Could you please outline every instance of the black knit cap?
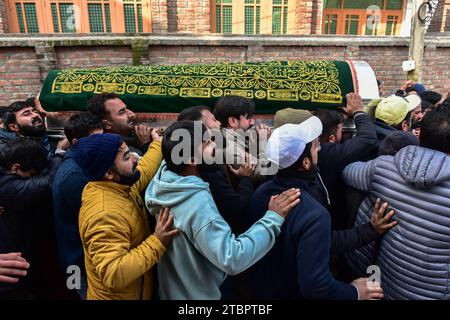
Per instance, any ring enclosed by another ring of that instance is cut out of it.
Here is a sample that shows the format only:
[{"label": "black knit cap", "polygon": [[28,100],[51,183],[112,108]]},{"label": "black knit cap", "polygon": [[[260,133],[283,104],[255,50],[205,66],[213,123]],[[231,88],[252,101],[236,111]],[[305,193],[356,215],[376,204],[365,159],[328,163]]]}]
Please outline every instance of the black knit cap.
[{"label": "black knit cap", "polygon": [[123,141],[120,135],[107,133],[105,134],[96,134],[85,137],[78,140],[73,147],[73,150],[75,154],[75,160],[82,170],[85,176],[89,180],[101,180],[107,171],[113,166],[115,158],[120,147],[122,145]]}]

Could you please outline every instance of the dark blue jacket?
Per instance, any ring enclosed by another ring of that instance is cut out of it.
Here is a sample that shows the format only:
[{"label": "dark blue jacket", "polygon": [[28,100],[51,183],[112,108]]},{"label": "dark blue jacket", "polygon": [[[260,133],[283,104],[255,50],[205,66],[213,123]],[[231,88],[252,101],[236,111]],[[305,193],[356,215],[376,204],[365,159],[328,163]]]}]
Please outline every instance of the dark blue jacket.
[{"label": "dark blue jacket", "polygon": [[252,283],[253,298],[262,299],[358,299],[357,291],[354,286],[335,280],[329,270],[329,262],[331,238],[331,227],[330,214],[308,191],[308,185],[299,177],[287,177],[279,174],[272,180],[259,187],[252,196],[251,205],[251,215],[254,222],[266,212],[271,195],[283,193],[282,192],[290,188],[301,188],[301,201],[290,213],[282,227],[281,233],[272,249],[254,267],[252,271],[253,275]]},{"label": "dark blue jacket", "polygon": [[79,234],[78,221],[79,210],[81,206],[81,199],[83,190],[88,181],[84,176],[81,169],[75,161],[73,152],[70,148],[66,153],[62,163],[58,169],[53,182],[52,194],[53,198],[54,218],[58,245],[59,261],[65,272],[69,265],[77,265],[84,271],[83,249]]}]

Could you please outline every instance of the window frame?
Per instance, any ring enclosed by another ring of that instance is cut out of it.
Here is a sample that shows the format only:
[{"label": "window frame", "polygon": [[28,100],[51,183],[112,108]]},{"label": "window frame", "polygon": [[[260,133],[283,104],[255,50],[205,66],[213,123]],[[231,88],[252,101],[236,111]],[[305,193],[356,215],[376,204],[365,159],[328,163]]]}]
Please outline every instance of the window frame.
[{"label": "window frame", "polygon": [[[21,0],[6,0],[6,8],[7,12],[9,29],[11,33],[20,33],[19,23],[17,13],[14,4],[18,2],[22,3],[35,3],[36,7],[36,13],[39,29],[39,33],[45,33],[62,34],[61,16],[59,6],[60,3],[72,3],[80,9],[80,18],[76,20],[76,33],[84,33],[91,34],[90,27],[88,4],[102,4],[102,12],[104,33],[108,35],[106,21],[106,13],[104,4],[109,4],[109,9],[111,33],[125,33],[124,5],[127,2],[112,0]],[[151,6],[151,0],[133,0],[136,16],[136,33],[139,33],[137,14],[137,6],[136,1],[140,1],[142,14],[142,33],[148,33],[152,32]],[[53,16],[51,6],[52,2],[57,4],[58,24],[59,32],[55,32],[53,22]],[[24,12],[23,4],[22,5],[22,11]],[[27,26],[25,32],[28,33]]]},{"label": "window frame", "polygon": [[[325,19],[327,15],[331,14],[339,16],[335,35],[345,35],[345,24],[347,15],[359,15],[358,30],[358,35],[367,35],[365,34],[367,23],[368,13],[366,9],[347,9],[343,8],[345,0],[341,0],[340,8],[328,9],[324,8],[322,18],[322,34],[327,34],[325,28]],[[400,34],[401,26],[404,21],[404,17],[407,3],[407,0],[402,0],[402,6],[400,10],[386,10],[387,0],[383,0],[383,6],[378,17],[378,27],[374,36],[386,36],[386,24],[388,16],[397,16],[397,27],[393,36],[397,36]]]},{"label": "window frame", "polygon": [[[250,5],[246,5],[244,0],[232,0],[231,4],[232,8],[232,30],[231,34],[235,34],[252,35],[245,33],[245,7]],[[259,5],[260,7],[260,30],[259,35],[273,35],[272,24],[273,0],[261,0]],[[295,16],[295,7],[298,1],[294,0],[288,0],[287,5],[284,5],[284,0],[282,0],[282,4],[275,6],[287,7],[287,19],[286,34],[290,34],[294,28]],[[218,33],[216,24],[217,22],[217,14],[216,10],[218,1],[211,1],[210,5],[211,19],[211,33],[225,34],[222,31]],[[283,35],[283,13],[282,11],[281,28],[281,33],[276,35]],[[256,22],[254,28],[256,30]]]}]

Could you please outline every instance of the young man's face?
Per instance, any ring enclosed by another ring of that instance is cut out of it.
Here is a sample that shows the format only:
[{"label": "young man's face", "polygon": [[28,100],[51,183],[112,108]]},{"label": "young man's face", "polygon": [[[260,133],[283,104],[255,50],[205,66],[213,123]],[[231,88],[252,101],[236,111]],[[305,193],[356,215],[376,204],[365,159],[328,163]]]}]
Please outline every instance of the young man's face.
[{"label": "young man's face", "polygon": [[131,110],[127,109],[127,107],[121,99],[115,98],[105,102],[105,106],[107,113],[105,121],[107,119],[106,128],[106,132],[112,132],[125,136],[129,135],[134,129],[136,116]]},{"label": "young man's face", "polygon": [[16,120],[16,124],[10,124],[9,129],[14,132],[27,136],[43,136],[46,130],[44,121],[38,112],[34,108],[30,106],[23,109],[15,113]]},{"label": "young man's face", "polygon": [[202,123],[209,129],[220,129],[220,123],[209,110],[203,110],[201,111],[202,117]]},{"label": "young man's face", "polygon": [[[201,143],[198,147],[198,151],[199,151],[202,158],[201,161],[201,167],[211,165],[215,163],[215,158],[214,160],[215,153],[215,149],[216,145],[211,139],[211,137],[207,137],[206,140]],[[194,162],[196,162],[200,159],[194,159]],[[197,165],[200,163],[196,163]]]},{"label": "young man's face", "polygon": [[254,119],[252,114],[248,114],[248,113],[244,115],[240,115],[238,122],[238,128],[236,129],[241,129],[244,131],[245,131],[251,128],[254,124]]},{"label": "young man's face", "polygon": [[336,135],[336,138],[335,143],[341,143],[342,139],[343,128],[344,124],[342,123],[340,124],[338,124]]},{"label": "young man's face", "polygon": [[122,144],[117,153],[114,163],[114,168],[117,174],[124,176],[131,176],[135,174],[138,160],[134,153],[130,153],[130,151],[126,143],[122,143]]},{"label": "young man's face", "polygon": [[415,123],[416,121],[420,121],[423,117],[423,115],[421,109],[421,105],[419,104],[416,108],[412,110],[411,115],[412,122]]}]

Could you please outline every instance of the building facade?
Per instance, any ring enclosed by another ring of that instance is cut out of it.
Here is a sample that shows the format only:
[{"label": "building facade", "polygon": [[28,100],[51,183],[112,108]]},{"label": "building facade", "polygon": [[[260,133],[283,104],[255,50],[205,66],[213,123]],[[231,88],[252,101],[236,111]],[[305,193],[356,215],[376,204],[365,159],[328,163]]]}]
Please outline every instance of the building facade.
[{"label": "building facade", "polygon": [[[320,34],[353,35],[382,35],[395,36],[407,34],[410,17],[411,0],[319,0],[315,1],[303,0],[1,0],[0,5],[0,32],[11,33],[152,33],[179,32],[201,34],[207,33],[276,35],[281,34],[299,35]],[[450,31],[447,16],[450,9],[450,0],[438,0],[436,15],[430,27],[434,31]]]}]

